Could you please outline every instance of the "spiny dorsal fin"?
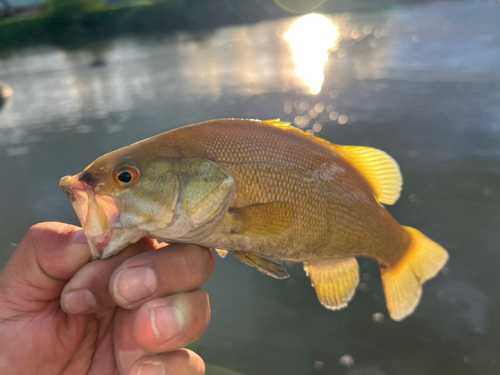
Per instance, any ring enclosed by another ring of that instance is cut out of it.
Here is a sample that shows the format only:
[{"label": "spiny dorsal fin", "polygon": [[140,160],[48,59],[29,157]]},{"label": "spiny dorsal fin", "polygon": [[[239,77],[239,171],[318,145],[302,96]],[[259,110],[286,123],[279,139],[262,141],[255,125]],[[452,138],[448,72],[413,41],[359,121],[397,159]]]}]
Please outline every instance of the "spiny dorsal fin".
[{"label": "spiny dorsal fin", "polygon": [[212,250],[215,250],[221,258],[225,258],[226,257],[228,252],[227,250],[222,250],[213,248],[215,249]]},{"label": "spiny dorsal fin", "polygon": [[304,269],[311,280],[312,284],[316,291],[318,299],[325,308],[332,310],[338,310],[344,308],[352,297],[359,282],[359,273],[358,264],[355,257],[336,260],[329,260],[314,264],[304,264]]},{"label": "spiny dorsal fin", "polygon": [[231,253],[235,258],[248,265],[260,271],[269,276],[273,277],[277,279],[282,279],[290,277],[285,268],[280,260],[273,259],[260,256],[249,252],[237,251],[231,251]]},{"label": "spiny dorsal fin", "polygon": [[233,208],[228,211],[235,218],[234,228],[231,229],[233,233],[237,233],[243,235],[252,235],[265,236],[279,233],[288,228],[294,223],[296,213],[296,209],[295,205],[289,202],[273,202],[269,203],[257,204],[239,208]]},{"label": "spiny dorsal fin", "polygon": [[356,167],[361,174],[367,179],[374,190],[377,198],[381,203],[390,205],[395,203],[400,195],[403,181],[399,167],[396,161],[390,156],[383,151],[376,149],[367,147],[347,146],[337,146],[336,151],[343,157]]},{"label": "spiny dorsal fin", "polygon": [[262,122],[272,125],[280,127],[289,127],[291,124],[287,122],[280,122],[282,121],[278,118],[279,119],[263,120]]}]

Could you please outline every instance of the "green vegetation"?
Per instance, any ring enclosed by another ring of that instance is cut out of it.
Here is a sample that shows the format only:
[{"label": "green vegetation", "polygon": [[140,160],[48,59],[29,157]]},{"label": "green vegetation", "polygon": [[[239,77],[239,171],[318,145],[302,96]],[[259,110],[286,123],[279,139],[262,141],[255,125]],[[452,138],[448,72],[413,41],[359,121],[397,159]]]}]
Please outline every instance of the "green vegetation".
[{"label": "green vegetation", "polygon": [[9,47],[27,43],[33,41],[46,41],[45,28],[46,30],[46,21],[44,17],[39,16],[31,18],[19,20],[13,19],[9,19],[0,23],[0,46],[4,47],[5,46]]},{"label": "green vegetation", "polygon": [[[48,0],[42,14],[32,17],[8,18],[0,22],[0,48],[15,47],[38,43],[49,43],[63,45],[71,45],[107,39],[116,35],[150,33],[161,33],[182,29],[207,29],[229,24],[253,23],[265,19],[290,16],[290,14],[281,9],[271,0],[144,0],[122,0],[119,5],[106,5],[105,0]],[[398,3],[414,2],[416,0],[337,0],[328,2],[318,10],[326,12],[379,9]]]},{"label": "green vegetation", "polygon": [[[152,3],[146,2],[130,4],[130,1],[124,0],[120,6],[106,5],[103,0],[48,0],[44,12],[37,16],[28,18],[13,18],[0,21],[0,47],[14,47],[28,44],[39,43],[72,44],[105,39],[116,35],[148,33],[160,33],[180,29],[204,29],[226,24],[237,24],[245,22],[255,22],[262,19],[277,17],[256,2],[251,8],[245,0],[170,0]],[[276,13],[282,16],[287,14],[278,8]],[[274,8],[273,0],[266,0]]]}]

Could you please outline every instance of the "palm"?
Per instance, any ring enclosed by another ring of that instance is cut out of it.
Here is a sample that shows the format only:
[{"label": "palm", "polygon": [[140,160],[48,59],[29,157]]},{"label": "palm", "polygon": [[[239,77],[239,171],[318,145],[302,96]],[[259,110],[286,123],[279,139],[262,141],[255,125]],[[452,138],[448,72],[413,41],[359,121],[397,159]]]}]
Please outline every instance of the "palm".
[{"label": "palm", "polygon": [[[22,353],[26,352],[32,353],[29,358],[17,358],[14,366],[25,369],[20,373],[55,374],[115,374],[117,368],[113,350],[113,334],[114,318],[117,308],[111,308],[97,314],[72,316],[65,313],[60,306],[59,298],[45,303],[38,301],[38,308],[34,311],[32,304],[28,303],[24,306],[17,306],[11,305],[2,310],[2,319],[1,328],[7,335],[2,337],[2,343],[7,345],[1,349],[4,354],[11,348],[16,348],[16,352]],[[20,335],[25,332],[29,332],[31,339],[27,342],[20,340]],[[42,367],[37,367],[35,372],[33,365],[39,363],[47,364]]]},{"label": "palm", "polygon": [[[115,322],[114,317],[117,312],[117,308],[111,308],[106,311],[91,315],[87,321],[82,323],[79,329],[84,332],[84,336],[69,344],[75,348],[66,359],[65,370],[62,374],[73,374],[77,375],[84,374],[116,374],[117,366],[114,353],[113,336]],[[65,322],[58,322],[61,327]]]}]

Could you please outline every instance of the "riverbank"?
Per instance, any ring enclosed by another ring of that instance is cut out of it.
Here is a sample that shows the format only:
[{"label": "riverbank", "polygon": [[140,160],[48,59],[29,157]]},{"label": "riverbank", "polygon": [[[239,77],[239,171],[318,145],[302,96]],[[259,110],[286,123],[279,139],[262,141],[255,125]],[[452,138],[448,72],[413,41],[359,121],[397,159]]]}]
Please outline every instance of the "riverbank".
[{"label": "riverbank", "polygon": [[[20,47],[31,44],[45,44],[70,45],[106,39],[121,35],[169,32],[175,30],[187,30],[208,29],[231,24],[251,24],[261,20],[286,17],[291,15],[280,8],[271,0],[255,0],[251,4],[245,0],[173,0],[155,3],[144,3],[132,5],[109,6],[97,5],[89,6],[89,2],[84,0],[73,0],[54,7],[54,0],[49,0],[45,10],[36,16],[7,19],[0,22],[0,48]],[[407,3],[415,3],[415,1],[378,0],[369,2],[362,0],[343,0],[328,2],[317,10],[326,13],[363,10],[368,11],[384,9],[396,4]]]}]

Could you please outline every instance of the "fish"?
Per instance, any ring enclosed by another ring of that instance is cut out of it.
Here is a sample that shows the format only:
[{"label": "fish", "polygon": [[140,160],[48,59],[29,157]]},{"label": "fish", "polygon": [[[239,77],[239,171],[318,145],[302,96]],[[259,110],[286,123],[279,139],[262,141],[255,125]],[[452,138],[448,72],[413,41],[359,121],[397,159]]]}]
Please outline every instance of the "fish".
[{"label": "fish", "polygon": [[384,293],[389,314],[397,322],[413,312],[420,300],[423,283],[437,275],[449,258],[447,251],[416,229],[400,225],[383,206],[395,204],[402,190],[402,177],[397,162],[383,151],[368,147],[335,145],[277,120],[218,119],[181,127],[111,152],[97,159],[78,175],[62,177],[60,186],[70,200],[87,236],[94,259],[108,258],[143,237],[150,237],[169,243],[191,243],[211,248],[224,258],[229,252],[238,260],[276,279],[285,279],[289,275],[283,262],[302,263],[321,304],[332,311],[344,308],[352,298],[359,283],[358,257],[368,258],[376,262],[380,268]]}]

